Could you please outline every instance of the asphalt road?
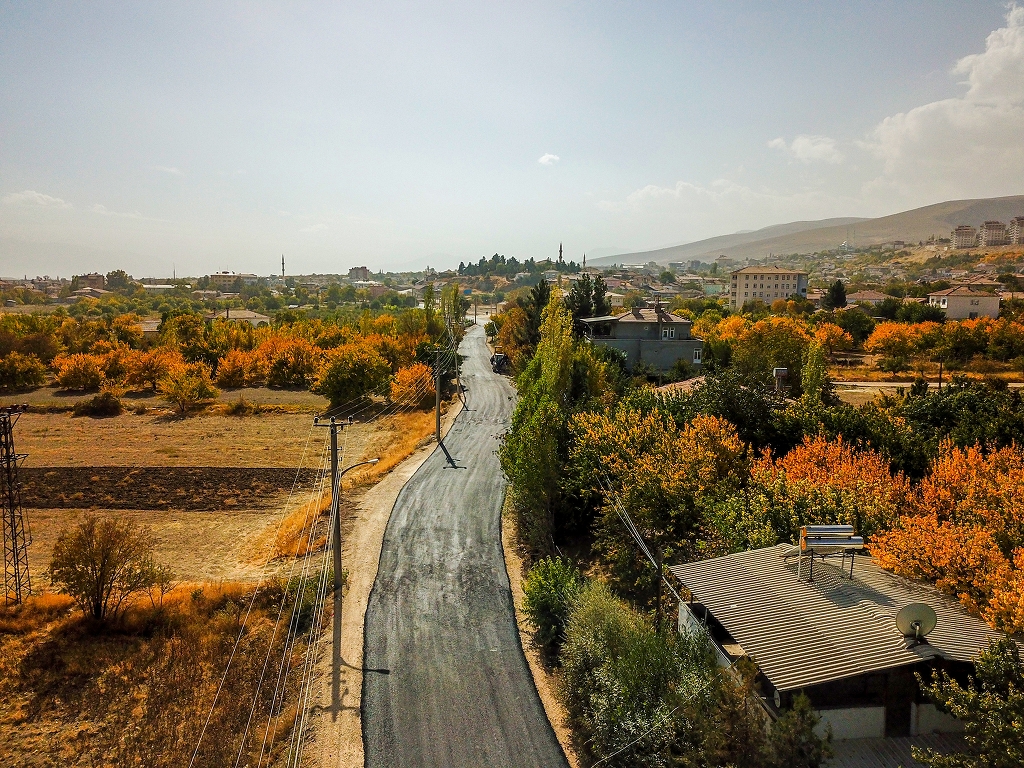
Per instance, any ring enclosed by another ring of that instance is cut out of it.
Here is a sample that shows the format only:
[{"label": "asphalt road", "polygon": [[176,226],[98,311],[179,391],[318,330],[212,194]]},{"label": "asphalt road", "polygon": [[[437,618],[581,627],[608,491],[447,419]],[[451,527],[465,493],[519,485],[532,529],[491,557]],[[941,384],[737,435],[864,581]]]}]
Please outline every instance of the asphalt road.
[{"label": "asphalt road", "polygon": [[437,448],[405,486],[396,502],[385,536],[379,569],[366,612],[362,710],[366,765],[372,767],[567,766],[566,760],[545,715],[521,647],[501,545],[500,518],[504,486],[496,450],[511,413],[513,390],[507,380],[491,372],[482,327],[469,329],[460,350],[467,358],[462,376],[469,408],[461,413],[443,443],[460,468],[449,468],[443,451]]}]

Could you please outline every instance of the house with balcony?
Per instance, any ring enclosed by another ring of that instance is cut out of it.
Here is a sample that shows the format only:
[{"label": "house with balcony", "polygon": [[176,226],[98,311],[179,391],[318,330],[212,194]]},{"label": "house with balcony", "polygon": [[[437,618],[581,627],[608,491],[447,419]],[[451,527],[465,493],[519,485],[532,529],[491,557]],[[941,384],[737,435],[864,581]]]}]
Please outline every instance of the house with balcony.
[{"label": "house with balcony", "polygon": [[590,342],[617,349],[625,354],[627,366],[632,369],[640,362],[660,372],[670,371],[679,360],[685,360],[690,366],[700,367],[702,363],[704,341],[691,336],[691,321],[665,310],[659,302],[652,307],[637,307],[621,314],[582,319]]}]

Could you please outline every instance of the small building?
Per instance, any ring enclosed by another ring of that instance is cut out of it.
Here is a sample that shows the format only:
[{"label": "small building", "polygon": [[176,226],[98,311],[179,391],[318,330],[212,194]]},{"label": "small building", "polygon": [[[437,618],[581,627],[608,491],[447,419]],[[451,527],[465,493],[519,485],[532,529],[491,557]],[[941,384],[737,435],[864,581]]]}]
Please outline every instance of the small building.
[{"label": "small building", "polygon": [[1007,228],[1004,223],[997,221],[986,221],[981,226],[978,233],[978,241],[981,246],[997,246],[1007,244],[1008,240],[1007,233]]},{"label": "small building", "polygon": [[887,299],[892,297],[886,294],[877,291],[869,290],[865,290],[852,293],[846,296],[848,304],[865,303],[873,306],[878,304]]},{"label": "small building", "polygon": [[589,337],[594,344],[600,344],[619,350],[625,354],[627,367],[634,368],[639,362],[651,366],[655,371],[670,371],[680,359],[691,365],[698,366],[702,364],[703,340],[691,337],[691,321],[666,311],[658,303],[652,308],[636,308],[623,314],[583,319],[582,321],[589,330]]},{"label": "small building", "polygon": [[349,269],[348,274],[349,279],[353,281],[369,281],[371,278],[371,274],[367,267],[363,266],[353,267]]},{"label": "small building", "polygon": [[981,291],[967,286],[959,286],[928,294],[928,300],[929,305],[938,307],[945,313],[947,318],[957,320],[984,317],[996,318],[999,316],[1000,298],[998,294]]},{"label": "small building", "polygon": [[802,271],[777,267],[753,266],[734,270],[731,274],[729,293],[729,306],[733,309],[740,309],[748,301],[759,299],[769,304],[778,299],[788,299],[794,295],[806,298],[808,273]]},{"label": "small building", "polygon": [[90,287],[86,287],[77,290],[72,293],[72,295],[78,298],[102,298],[110,294],[111,292],[102,288]]},{"label": "small building", "polygon": [[143,288],[146,293],[158,295],[170,293],[174,292],[176,290],[177,286],[170,284],[143,284]]},{"label": "small building", "polygon": [[96,272],[77,276],[78,284],[80,288],[88,288],[103,289],[106,287],[106,283],[104,275]]},{"label": "small building", "polygon": [[[914,676],[942,669],[960,680],[973,670],[973,662],[1000,634],[966,611],[957,601],[928,586],[906,580],[880,568],[867,554],[846,552],[842,562],[816,561],[810,574],[798,547],[785,544],[670,567],[689,595],[679,610],[679,631],[707,631],[723,667],[745,657],[757,665],[760,694],[773,715],[791,704],[796,693],[805,693],[836,740],[885,739],[962,731],[962,723],[937,709],[921,692]],[[903,634],[896,622],[897,613],[912,604],[930,607],[938,621],[923,639]]]},{"label": "small building", "polygon": [[953,248],[958,249],[973,248],[977,243],[977,231],[973,226],[965,225],[959,225],[951,233],[950,237]]},{"label": "small building", "polygon": [[138,326],[141,330],[144,339],[155,339],[159,337],[161,321],[160,318],[148,318],[140,320]]},{"label": "small building", "polygon": [[216,312],[205,315],[206,319],[213,320],[218,319],[230,322],[244,322],[256,327],[264,326],[270,324],[270,317],[247,309],[228,308],[223,311]]}]

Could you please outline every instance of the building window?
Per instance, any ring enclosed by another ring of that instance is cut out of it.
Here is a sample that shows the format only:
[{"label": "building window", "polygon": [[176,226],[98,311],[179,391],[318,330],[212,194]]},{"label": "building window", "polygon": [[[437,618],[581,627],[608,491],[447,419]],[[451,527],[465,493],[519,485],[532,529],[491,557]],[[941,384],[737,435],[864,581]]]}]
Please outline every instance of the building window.
[{"label": "building window", "polygon": [[666,327],[662,329],[662,339],[675,339],[675,329],[671,327]]},{"label": "building window", "polygon": [[702,351],[699,347],[694,349],[693,356],[693,363],[701,363],[701,357]]}]

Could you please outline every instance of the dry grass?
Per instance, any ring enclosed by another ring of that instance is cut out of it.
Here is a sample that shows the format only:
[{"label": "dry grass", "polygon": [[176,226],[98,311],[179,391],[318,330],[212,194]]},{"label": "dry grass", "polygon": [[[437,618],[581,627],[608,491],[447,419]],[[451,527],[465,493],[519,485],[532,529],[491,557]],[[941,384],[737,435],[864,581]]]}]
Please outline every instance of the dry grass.
[{"label": "dry grass", "polygon": [[[0,765],[65,766],[119,765],[159,768],[188,764],[218,687],[227,659],[239,637],[232,665],[194,765],[212,768],[233,764],[239,752],[245,765],[271,765],[266,756],[258,760],[268,720],[277,735],[271,759],[279,762],[296,716],[297,675],[293,673],[305,654],[305,638],[299,642],[285,662],[291,670],[284,706],[274,706],[273,685],[258,687],[265,658],[281,660],[284,649],[282,632],[274,633],[274,618],[283,599],[287,608],[302,594],[305,609],[309,595],[273,581],[254,594],[254,584],[228,582],[216,584],[182,584],[166,597],[162,608],[151,607],[146,599],[136,603],[118,624],[105,626],[84,619],[63,596],[39,595],[17,609],[0,609],[0,713]],[[242,738],[254,706],[253,728]],[[253,611],[244,620],[251,600]]]}]

